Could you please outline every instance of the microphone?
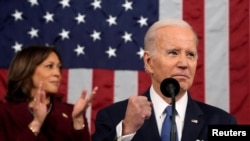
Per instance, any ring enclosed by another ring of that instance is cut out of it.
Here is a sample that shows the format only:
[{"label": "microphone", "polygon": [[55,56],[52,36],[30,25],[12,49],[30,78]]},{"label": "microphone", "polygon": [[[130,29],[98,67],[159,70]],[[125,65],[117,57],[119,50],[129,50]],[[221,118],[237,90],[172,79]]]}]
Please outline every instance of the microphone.
[{"label": "microphone", "polygon": [[180,87],[179,83],[176,79],[172,78],[167,78],[165,79],[161,82],[160,89],[164,96],[173,98],[174,97],[179,93]]},{"label": "microphone", "polygon": [[177,137],[178,139],[177,133],[177,129],[175,119],[176,114],[175,103],[175,96],[179,93],[180,89],[180,87],[179,83],[176,79],[172,78],[167,78],[165,79],[161,82],[160,89],[163,95],[167,97],[171,97],[172,99],[172,122],[170,139],[172,141],[176,141]]}]

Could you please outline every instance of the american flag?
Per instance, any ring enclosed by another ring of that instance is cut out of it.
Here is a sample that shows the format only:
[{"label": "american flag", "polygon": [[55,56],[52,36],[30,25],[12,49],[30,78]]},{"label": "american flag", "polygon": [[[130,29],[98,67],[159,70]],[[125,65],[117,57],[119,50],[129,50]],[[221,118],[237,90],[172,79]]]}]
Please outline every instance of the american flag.
[{"label": "american flag", "polygon": [[94,86],[98,86],[99,90],[90,109],[86,112],[90,125],[92,134],[94,131],[94,122],[96,114],[99,109],[118,101],[124,100],[132,95],[138,95],[145,91],[150,85],[150,81],[149,76],[145,73],[142,59],[143,51],[143,40],[145,32],[151,24],[159,19],[170,18],[176,18],[183,19],[190,23],[197,32],[200,40],[198,49],[199,51],[199,59],[196,77],[193,86],[190,91],[193,98],[218,107],[223,109],[234,115],[240,124],[250,124],[250,80],[250,49],[249,44],[250,40],[249,35],[249,1],[245,0],[191,0],[187,1],[183,0],[52,0],[0,0],[0,97],[2,100],[6,92],[6,80],[7,70],[11,60],[15,53],[21,50],[27,45],[36,44],[51,45],[56,46],[62,55],[64,68],[62,84],[59,92],[65,95],[65,101],[73,104],[80,95],[83,88],[86,88],[89,93]]}]

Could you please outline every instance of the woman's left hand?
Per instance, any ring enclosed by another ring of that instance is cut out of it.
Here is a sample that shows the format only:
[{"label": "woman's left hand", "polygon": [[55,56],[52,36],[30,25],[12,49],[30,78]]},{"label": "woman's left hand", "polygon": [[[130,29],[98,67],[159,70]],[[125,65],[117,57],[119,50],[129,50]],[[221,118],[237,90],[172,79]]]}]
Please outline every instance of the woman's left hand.
[{"label": "woman's left hand", "polygon": [[79,130],[83,128],[84,126],[84,115],[86,111],[93,99],[95,94],[98,89],[98,87],[94,87],[94,88],[91,93],[89,97],[86,98],[87,93],[86,89],[83,90],[81,96],[77,101],[74,106],[72,114],[73,123],[74,129]]}]

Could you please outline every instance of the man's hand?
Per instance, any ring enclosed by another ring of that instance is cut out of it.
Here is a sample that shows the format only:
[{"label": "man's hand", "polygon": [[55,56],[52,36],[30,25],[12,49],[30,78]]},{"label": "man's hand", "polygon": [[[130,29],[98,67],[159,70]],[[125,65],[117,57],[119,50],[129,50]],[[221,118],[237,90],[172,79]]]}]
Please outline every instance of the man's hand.
[{"label": "man's hand", "polygon": [[123,127],[122,131],[123,131],[122,135],[126,135],[129,134],[134,133],[143,125],[144,121],[148,119],[151,115],[152,109],[152,103],[149,101],[148,101],[147,97],[143,96],[131,96],[129,99],[126,112],[125,117],[123,121]]}]

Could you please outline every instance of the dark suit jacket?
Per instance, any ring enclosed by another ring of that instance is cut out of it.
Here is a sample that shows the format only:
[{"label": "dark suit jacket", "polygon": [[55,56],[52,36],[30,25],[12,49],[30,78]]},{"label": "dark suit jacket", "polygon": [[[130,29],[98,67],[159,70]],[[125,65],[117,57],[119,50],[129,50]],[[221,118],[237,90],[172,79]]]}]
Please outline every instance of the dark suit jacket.
[{"label": "dark suit jacket", "polygon": [[0,107],[0,141],[89,141],[91,140],[89,132],[88,127],[87,121],[85,119],[85,128],[82,130],[73,130],[73,123],[71,115],[73,109],[73,105],[65,103],[55,101],[50,112],[47,116],[42,127],[40,132],[38,136],[34,136],[34,135],[28,127],[28,125],[33,119],[33,115],[29,112],[27,102],[22,103],[18,103],[13,104],[9,103],[1,104]]},{"label": "dark suit jacket", "polygon": [[[232,116],[226,112],[222,110],[212,106],[193,100],[189,95],[188,95],[188,102],[186,111],[184,127],[183,128],[182,137],[181,141],[186,141],[207,140],[208,136],[208,125],[215,124],[236,124],[236,119]],[[129,100],[118,102],[114,104],[100,110],[97,114],[95,126],[95,131],[92,137],[92,141],[112,141],[116,140],[116,127],[119,122],[125,117],[125,113],[128,101]],[[161,141],[161,139],[157,127],[154,111],[153,110],[150,118],[144,122],[143,126],[138,130],[132,140],[133,141]],[[143,94],[151,101],[149,91]],[[193,120],[197,120],[197,123],[193,122]]]}]

